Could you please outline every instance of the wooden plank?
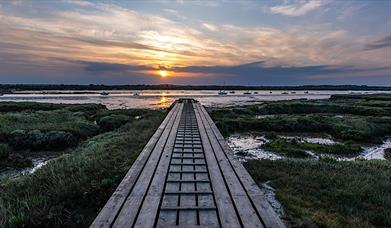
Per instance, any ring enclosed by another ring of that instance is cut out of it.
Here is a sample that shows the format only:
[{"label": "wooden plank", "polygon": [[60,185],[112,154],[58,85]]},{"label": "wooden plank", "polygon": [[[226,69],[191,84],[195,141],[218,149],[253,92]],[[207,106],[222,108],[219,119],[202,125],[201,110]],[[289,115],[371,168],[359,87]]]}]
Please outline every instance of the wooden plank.
[{"label": "wooden plank", "polygon": [[226,183],[228,186],[228,190],[236,207],[238,213],[240,217],[242,224],[246,227],[263,227],[261,218],[257,216],[257,213],[255,207],[254,209],[250,200],[247,196],[245,191],[241,185],[240,181],[236,176],[233,169],[230,165],[228,161],[224,156],[222,149],[216,139],[213,133],[209,124],[205,119],[205,115],[200,109],[200,105],[196,103],[196,109],[201,112],[200,114],[201,120],[206,131],[212,147],[211,153],[213,153],[216,158],[219,167],[221,171]]},{"label": "wooden plank", "polygon": [[[221,172],[218,167],[216,159],[211,152],[212,150],[206,131],[202,123],[200,113],[196,108],[195,110],[196,118],[204,150],[206,161],[208,165],[212,187],[214,193],[214,197],[218,211],[218,215],[220,219],[221,225],[224,227],[241,227],[240,221],[234,207],[233,203],[223,179]],[[193,106],[197,107],[197,105],[193,105]]]},{"label": "wooden plank", "polygon": [[136,217],[142,204],[145,195],[151,182],[153,176],[157,167],[158,162],[161,158],[162,152],[165,148],[168,137],[173,134],[175,135],[176,131],[182,111],[183,105],[184,104],[178,103],[179,108],[177,109],[175,118],[170,124],[170,128],[166,131],[164,131],[162,136],[155,148],[146,164],[144,169],[136,183],[130,195],[125,202],[123,208],[119,213],[115,221],[114,222],[113,227],[128,227],[132,226],[136,219]]},{"label": "wooden plank", "polygon": [[92,228],[105,227],[110,227],[123,205],[129,193],[133,187],[138,177],[142,171],[144,166],[150,155],[154,149],[157,143],[160,139],[164,131],[169,127],[168,124],[170,122],[175,118],[175,114],[179,108],[176,104],[168,114],[144,148],[127,173],[119,185],[100,212],[93,222],[90,227]]},{"label": "wooden plank", "polygon": [[[179,211],[179,225],[183,226],[190,225],[197,225],[197,214],[196,210],[183,210]],[[180,203],[180,207],[188,208],[192,207],[196,207],[196,195],[194,194],[184,194],[186,195],[181,194]],[[180,192],[196,192],[194,183],[182,183]]]},{"label": "wooden plank", "polygon": [[[150,189],[147,194],[145,201],[140,211],[139,216],[137,219],[136,226],[141,226],[148,227],[152,226],[157,218],[158,214],[158,210],[160,202],[160,197],[158,200],[158,196],[162,197],[164,184],[169,170],[170,170],[174,167],[180,168],[180,166],[176,166],[170,165],[171,155],[173,151],[173,147],[175,142],[176,132],[172,132],[168,140],[169,144],[164,149],[162,158],[158,165],[158,168],[154,176]],[[178,120],[178,127],[180,122],[184,120]],[[181,117],[182,119],[184,114],[183,112]]]},{"label": "wooden plank", "polygon": [[238,177],[248,196],[252,202],[262,220],[263,224],[267,227],[285,227],[284,223],[281,220],[272,208],[265,198],[264,194],[260,191],[259,187],[251,177],[247,171],[239,161],[233,157],[234,153],[225,141],[223,137],[211,118],[207,113],[204,107],[198,107],[201,109],[209,124],[210,125],[215,136],[218,140],[219,145],[223,148],[226,157],[235,171],[235,173]]}]

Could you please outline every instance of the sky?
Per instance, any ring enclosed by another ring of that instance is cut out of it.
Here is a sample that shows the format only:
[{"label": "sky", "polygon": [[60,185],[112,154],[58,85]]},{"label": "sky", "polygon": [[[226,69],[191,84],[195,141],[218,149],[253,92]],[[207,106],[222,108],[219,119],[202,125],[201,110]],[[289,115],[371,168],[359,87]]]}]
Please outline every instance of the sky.
[{"label": "sky", "polygon": [[267,1],[243,0],[166,0],[124,1],[44,0],[0,0],[0,83],[87,84],[169,84],[196,85],[297,85],[346,84],[391,86],[391,1],[329,0],[271,0]]}]

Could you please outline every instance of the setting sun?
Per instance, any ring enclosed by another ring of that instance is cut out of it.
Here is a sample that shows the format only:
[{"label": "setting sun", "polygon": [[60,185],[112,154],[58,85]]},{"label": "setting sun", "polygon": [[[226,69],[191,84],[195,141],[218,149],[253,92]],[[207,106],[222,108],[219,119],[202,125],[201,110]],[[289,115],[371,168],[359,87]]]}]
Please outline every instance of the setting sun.
[{"label": "setting sun", "polygon": [[159,70],[158,73],[161,77],[165,77],[169,76],[169,72],[164,70]]}]

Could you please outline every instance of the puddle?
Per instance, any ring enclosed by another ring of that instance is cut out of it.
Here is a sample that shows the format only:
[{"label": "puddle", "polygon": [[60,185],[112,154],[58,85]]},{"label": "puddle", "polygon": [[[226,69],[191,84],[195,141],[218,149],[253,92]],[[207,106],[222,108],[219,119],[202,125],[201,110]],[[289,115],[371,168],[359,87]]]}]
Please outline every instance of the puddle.
[{"label": "puddle", "polygon": [[276,115],[256,115],[255,118],[258,119],[262,119],[274,117]]},{"label": "puddle", "polygon": [[47,164],[50,160],[55,158],[57,156],[43,156],[45,157],[40,157],[32,158],[32,166],[28,167],[20,168],[8,167],[0,169],[0,182],[2,179],[9,178],[13,178],[17,177],[21,175],[31,174],[35,172]]},{"label": "puddle", "polygon": [[275,190],[271,185],[270,187],[270,181],[266,181],[268,182],[263,183],[260,187],[261,192],[264,194],[266,199],[280,218],[281,218],[284,216],[285,212],[281,202],[279,202],[276,195]]},{"label": "puddle", "polygon": [[385,160],[384,155],[384,150],[388,148],[391,148],[391,139],[388,139],[384,141],[383,144],[377,145],[370,147],[364,147],[364,151],[361,155],[356,158],[359,158],[369,160],[375,159],[384,160]]},{"label": "puddle", "polygon": [[313,137],[309,137],[293,136],[278,136],[284,139],[290,140],[294,140],[295,139],[300,142],[316,143],[326,145],[332,145],[337,143],[337,142],[330,138]]},{"label": "puddle", "polygon": [[282,159],[283,157],[274,153],[265,150],[260,147],[269,141],[265,137],[261,136],[243,135],[232,135],[226,139],[228,144],[234,152],[235,156],[241,161],[246,160],[250,160],[254,159],[258,160],[265,159],[275,160],[278,159]]}]

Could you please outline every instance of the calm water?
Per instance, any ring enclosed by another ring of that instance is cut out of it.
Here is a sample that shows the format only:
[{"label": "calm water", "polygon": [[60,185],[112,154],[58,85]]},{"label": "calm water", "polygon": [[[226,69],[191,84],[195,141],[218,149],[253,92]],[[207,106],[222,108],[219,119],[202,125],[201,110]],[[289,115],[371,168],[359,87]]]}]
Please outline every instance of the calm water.
[{"label": "calm water", "polygon": [[[353,93],[362,94],[385,93],[391,93],[391,91],[384,92],[380,91],[310,91],[307,93],[304,91],[271,91],[255,91],[259,93],[255,95],[253,90],[251,95],[244,95],[244,91],[235,91],[236,94],[218,95],[218,91],[208,90],[145,90],[143,91],[106,91],[110,94],[107,96],[100,95],[100,91],[23,91],[16,94],[6,94],[0,97],[0,101],[29,101],[55,103],[80,104],[83,103],[98,103],[106,105],[109,109],[126,108],[164,108],[170,106],[172,102],[179,98],[194,98],[198,100],[205,106],[221,106],[241,105],[265,101],[284,100],[300,99],[304,98],[311,99],[323,99],[328,98],[333,94],[348,94]],[[133,94],[138,92],[139,96]]]}]

